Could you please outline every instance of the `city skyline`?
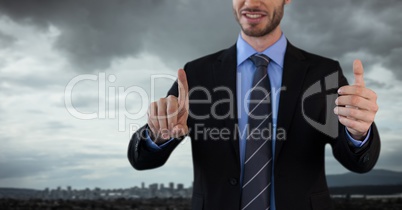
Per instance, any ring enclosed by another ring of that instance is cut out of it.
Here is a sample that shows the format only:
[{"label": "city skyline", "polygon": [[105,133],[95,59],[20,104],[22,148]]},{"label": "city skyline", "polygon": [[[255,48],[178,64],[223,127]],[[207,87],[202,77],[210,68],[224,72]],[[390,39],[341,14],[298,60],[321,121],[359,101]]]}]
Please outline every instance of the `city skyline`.
[{"label": "city skyline", "polygon": [[[192,183],[193,177],[190,140],[186,139],[180,144],[163,167],[148,171],[136,171],[131,168],[126,156],[130,135],[136,128],[145,124],[147,103],[164,96],[176,77],[177,69],[183,67],[186,62],[234,45],[240,30],[233,16],[230,1],[200,1],[180,0],[173,4],[166,1],[113,1],[103,0],[59,1],[43,0],[40,4],[35,1],[0,0],[0,187],[8,187],[41,189],[60,186],[119,188],[138,185],[142,182],[155,183],[182,182],[187,186]],[[352,61],[356,58],[362,59],[365,70],[366,85],[377,92],[380,109],[376,121],[382,140],[382,148],[380,158],[375,168],[402,171],[400,161],[402,157],[402,119],[397,117],[402,115],[402,75],[401,70],[402,44],[401,1],[345,1],[341,3],[333,1],[306,0],[293,2],[285,7],[285,15],[282,25],[283,32],[293,45],[339,61],[348,80],[352,82]],[[333,158],[331,148],[326,146],[326,174],[339,174],[348,172]],[[133,91],[130,95],[127,90]]]},{"label": "city skyline", "polygon": [[50,199],[77,200],[87,200],[110,199],[126,198],[127,199],[136,199],[140,198],[144,199],[155,198],[191,198],[193,186],[185,187],[184,184],[180,183],[169,182],[168,186],[166,186],[162,183],[154,183],[146,185],[143,181],[140,186],[136,186],[124,188],[112,189],[105,189],[97,187],[93,188],[77,189],[70,186],[63,187],[59,186],[56,188],[47,188],[39,190],[28,189],[0,188],[0,199],[10,198],[17,199],[42,199],[46,200]]}]

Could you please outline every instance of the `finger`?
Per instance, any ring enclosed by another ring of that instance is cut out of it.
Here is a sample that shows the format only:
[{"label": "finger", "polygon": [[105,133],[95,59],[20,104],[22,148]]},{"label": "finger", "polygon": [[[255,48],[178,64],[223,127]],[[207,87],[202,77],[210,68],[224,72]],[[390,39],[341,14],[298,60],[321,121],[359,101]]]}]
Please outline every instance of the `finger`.
[{"label": "finger", "polygon": [[158,122],[160,127],[159,132],[160,133],[162,138],[164,139],[168,139],[169,137],[168,127],[167,120],[167,112],[166,110],[167,106],[166,102],[166,98],[162,98],[157,102],[158,104]]},{"label": "finger", "polygon": [[348,86],[344,86],[338,89],[338,93],[341,95],[356,95],[367,99],[376,101],[377,99],[377,94],[373,91],[372,90],[361,86],[357,86],[353,85],[354,86],[349,85]]},{"label": "finger", "polygon": [[177,124],[178,112],[178,101],[177,97],[171,95],[167,97],[167,117],[168,127],[169,131],[172,131],[174,126]]},{"label": "finger", "polygon": [[188,86],[186,74],[184,70],[183,69],[179,69],[178,72],[178,98],[180,107],[181,109],[184,105],[185,109],[188,105],[188,100],[189,102],[188,95]]},{"label": "finger", "polygon": [[337,116],[338,115],[356,120],[357,121],[362,121],[366,122],[371,123],[375,120],[374,119],[375,114],[374,113],[350,107],[341,107],[337,106],[339,107],[335,107],[334,112]]},{"label": "finger", "polygon": [[339,122],[349,129],[351,129],[357,132],[362,133],[362,134],[367,133],[368,130],[371,125],[371,123],[369,123],[358,121],[341,116],[338,116]]},{"label": "finger", "polygon": [[340,96],[335,100],[335,104],[339,106],[350,106],[357,107],[357,108],[373,112],[377,112],[378,108],[378,105],[374,102],[368,100],[362,97],[353,95],[348,95],[344,96]]},{"label": "finger", "polygon": [[363,86],[363,87],[365,86],[364,79],[364,71],[362,63],[360,60],[356,59],[353,63],[354,82],[354,85]]},{"label": "finger", "polygon": [[160,129],[156,128],[157,127],[153,124],[155,123],[151,121],[149,117],[147,122],[148,126],[148,127],[152,133],[150,134],[149,134],[152,140],[156,140],[158,136],[158,130]]},{"label": "finger", "polygon": [[148,124],[155,137],[158,135],[160,127],[158,121],[157,115],[158,111],[157,103],[156,102],[152,102],[149,106],[148,113]]},{"label": "finger", "polygon": [[150,103],[150,104],[148,108],[148,118],[157,119],[158,111],[158,104],[157,102],[154,102]]}]

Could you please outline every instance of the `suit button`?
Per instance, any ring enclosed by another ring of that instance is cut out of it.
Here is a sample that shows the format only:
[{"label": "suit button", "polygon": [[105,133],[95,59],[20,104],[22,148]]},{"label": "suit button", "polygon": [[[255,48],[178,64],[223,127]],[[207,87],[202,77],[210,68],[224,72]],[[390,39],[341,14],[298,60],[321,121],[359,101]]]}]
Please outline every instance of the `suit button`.
[{"label": "suit button", "polygon": [[230,184],[234,186],[238,184],[238,182],[236,178],[230,178],[229,180]]},{"label": "suit button", "polygon": [[363,163],[365,163],[369,161],[370,159],[369,153],[365,155],[363,161]]}]

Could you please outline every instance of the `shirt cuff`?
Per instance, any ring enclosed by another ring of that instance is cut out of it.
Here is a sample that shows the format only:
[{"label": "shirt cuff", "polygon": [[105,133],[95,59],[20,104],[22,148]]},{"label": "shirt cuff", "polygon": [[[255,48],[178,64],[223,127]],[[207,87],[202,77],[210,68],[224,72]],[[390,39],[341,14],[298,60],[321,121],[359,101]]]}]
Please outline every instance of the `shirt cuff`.
[{"label": "shirt cuff", "polygon": [[363,146],[368,140],[370,136],[371,132],[371,126],[367,134],[365,139],[363,141],[355,140],[350,134],[346,127],[345,126],[346,133],[349,141],[357,148],[359,148]]},{"label": "shirt cuff", "polygon": [[154,152],[160,151],[170,143],[174,138],[172,138],[164,143],[160,145],[157,145],[151,138],[149,134],[148,129],[145,129],[146,134],[145,145],[148,149]]}]

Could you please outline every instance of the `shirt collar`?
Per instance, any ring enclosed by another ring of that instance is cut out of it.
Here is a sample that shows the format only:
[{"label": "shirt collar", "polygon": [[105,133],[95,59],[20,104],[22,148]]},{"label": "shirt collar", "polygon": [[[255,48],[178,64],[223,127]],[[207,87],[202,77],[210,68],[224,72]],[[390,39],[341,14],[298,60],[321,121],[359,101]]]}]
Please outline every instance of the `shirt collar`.
[{"label": "shirt collar", "polygon": [[[269,47],[262,52],[261,53],[266,55],[267,56],[274,62],[280,66],[282,68],[283,68],[284,58],[286,50],[287,44],[286,38],[283,33],[282,34],[279,40]],[[237,51],[237,67],[241,64],[246,60],[252,55],[258,53],[255,49],[248,44],[241,36],[241,34],[239,34],[236,45]]]}]

